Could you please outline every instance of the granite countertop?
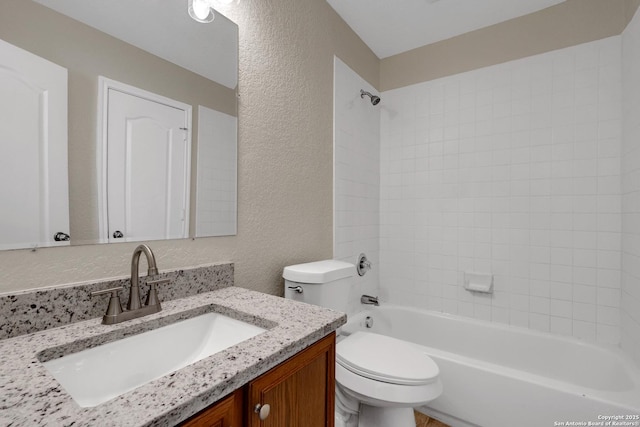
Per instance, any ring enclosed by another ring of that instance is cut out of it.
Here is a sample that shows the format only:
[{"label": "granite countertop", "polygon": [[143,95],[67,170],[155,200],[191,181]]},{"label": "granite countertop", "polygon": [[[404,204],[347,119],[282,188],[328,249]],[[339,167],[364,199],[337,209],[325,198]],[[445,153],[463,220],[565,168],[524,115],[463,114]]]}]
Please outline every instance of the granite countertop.
[{"label": "granite countertop", "polygon": [[[335,330],[347,321],[344,314],[262,293],[231,286],[221,289],[163,303],[163,312],[111,326],[102,325],[100,318],[89,320],[0,341],[0,425],[7,426],[172,426],[200,411]],[[80,408],[41,363],[41,359],[50,359],[148,330],[211,310],[262,327],[268,330],[252,338],[95,407]]]}]

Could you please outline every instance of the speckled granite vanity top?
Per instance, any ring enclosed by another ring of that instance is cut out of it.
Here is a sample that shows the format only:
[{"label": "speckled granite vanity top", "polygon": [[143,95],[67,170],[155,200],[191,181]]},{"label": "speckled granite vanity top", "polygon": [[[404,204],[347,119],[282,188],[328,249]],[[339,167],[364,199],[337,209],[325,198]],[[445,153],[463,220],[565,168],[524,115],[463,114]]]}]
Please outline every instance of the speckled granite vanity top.
[{"label": "speckled granite vanity top", "polygon": [[[343,314],[265,294],[231,286],[163,303],[163,312],[111,326],[102,325],[97,318],[11,338],[0,340],[0,426],[172,426],[205,408],[230,392],[242,386],[344,324],[346,318]],[[214,311],[269,329],[264,333],[124,394],[110,401],[92,408],[80,408],[41,363],[41,359],[50,359],[158,327],[208,311]]]}]

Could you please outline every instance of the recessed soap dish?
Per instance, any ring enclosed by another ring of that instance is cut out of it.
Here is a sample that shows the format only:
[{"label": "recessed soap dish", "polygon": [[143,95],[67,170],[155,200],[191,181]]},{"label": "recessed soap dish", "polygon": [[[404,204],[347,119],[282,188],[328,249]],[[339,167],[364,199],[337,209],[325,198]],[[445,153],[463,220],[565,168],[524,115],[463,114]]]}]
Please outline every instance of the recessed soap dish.
[{"label": "recessed soap dish", "polygon": [[472,292],[491,293],[493,292],[493,275],[491,274],[470,273],[464,272],[464,288]]}]

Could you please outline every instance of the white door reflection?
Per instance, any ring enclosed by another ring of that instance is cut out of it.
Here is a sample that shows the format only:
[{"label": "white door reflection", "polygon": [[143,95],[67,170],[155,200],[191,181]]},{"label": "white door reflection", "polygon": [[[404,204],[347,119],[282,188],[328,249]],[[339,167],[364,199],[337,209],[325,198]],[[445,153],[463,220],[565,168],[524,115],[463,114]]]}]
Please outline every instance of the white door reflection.
[{"label": "white door reflection", "polygon": [[189,233],[190,155],[191,145],[189,128],[191,124],[191,106],[109,80],[106,92],[106,147],[102,147],[106,155],[105,176],[100,177],[106,184],[106,205],[100,210],[107,211],[103,239],[110,242],[187,238]]},{"label": "white door reflection", "polygon": [[69,235],[67,132],[67,69],[22,49],[0,40],[0,184],[0,198],[2,205],[0,220],[0,249],[12,249],[43,246],[69,245]]}]

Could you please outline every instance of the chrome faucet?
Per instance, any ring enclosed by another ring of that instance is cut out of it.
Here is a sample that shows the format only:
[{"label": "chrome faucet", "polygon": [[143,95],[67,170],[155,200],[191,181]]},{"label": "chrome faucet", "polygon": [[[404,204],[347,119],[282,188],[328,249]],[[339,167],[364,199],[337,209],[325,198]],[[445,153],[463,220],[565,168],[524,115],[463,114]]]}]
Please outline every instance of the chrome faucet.
[{"label": "chrome faucet", "polygon": [[139,261],[141,253],[144,253],[146,257],[148,266],[148,276],[151,277],[158,274],[155,257],[148,245],[140,244],[133,252],[131,264],[131,286],[127,308],[129,310],[133,310],[138,309],[142,306],[140,298],[139,279]]},{"label": "chrome faucet", "polygon": [[364,304],[379,306],[379,304],[378,297],[368,296],[370,295],[362,295],[361,298],[361,303]]},{"label": "chrome faucet", "polygon": [[127,310],[123,310],[121,304],[118,294],[123,288],[122,286],[112,288],[99,291],[92,292],[91,296],[101,295],[111,293],[111,295],[107,311],[103,317],[102,324],[114,324],[151,314],[161,311],[161,305],[157,295],[156,285],[170,282],[169,279],[164,279],[146,282],[150,286],[145,305],[141,305],[139,281],[139,262],[140,256],[143,252],[146,256],[148,267],[148,277],[156,276],[158,272],[154,255],[152,251],[148,246],[143,244],[138,246],[133,252],[131,264],[131,285]]}]

